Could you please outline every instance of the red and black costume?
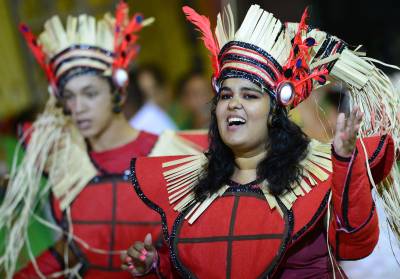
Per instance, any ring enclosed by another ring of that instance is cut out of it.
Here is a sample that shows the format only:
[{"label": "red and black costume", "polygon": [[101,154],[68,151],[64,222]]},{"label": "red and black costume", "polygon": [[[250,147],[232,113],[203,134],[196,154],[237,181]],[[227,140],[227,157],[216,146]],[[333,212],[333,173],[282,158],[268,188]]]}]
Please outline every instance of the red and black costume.
[{"label": "red and black costume", "polygon": [[[132,190],[129,180],[130,174],[129,163],[132,158],[149,156],[153,151],[156,144],[161,144],[163,148],[169,147],[177,152],[174,141],[181,141],[185,144],[190,144],[200,151],[206,149],[208,144],[206,134],[202,132],[178,132],[174,138],[170,137],[162,139],[155,135],[141,130],[136,139],[122,146],[102,152],[90,152],[89,155],[92,162],[98,171],[98,175],[89,182],[70,205],[70,224],[66,211],[60,210],[60,201],[51,194],[51,205],[53,216],[62,229],[71,233],[80,240],[84,241],[85,245],[79,242],[73,241],[68,245],[82,265],[80,273],[85,278],[132,278],[129,274],[121,270],[120,254],[111,251],[123,251],[137,240],[143,240],[147,233],[151,233],[155,239],[155,245],[160,244],[161,236],[161,222],[158,214],[147,207]],[[60,254],[51,246],[47,251],[43,252],[36,260],[40,270],[45,275],[50,275],[65,270],[64,256]],[[37,274],[32,264],[29,265],[16,274],[15,278],[37,278]],[[87,244],[92,248],[105,251],[100,253],[87,248]],[[165,143],[160,140],[169,141]],[[155,277],[153,274],[148,277]]]},{"label": "red and black costume", "polygon": [[[92,248],[101,249],[110,253],[101,254],[87,249],[79,243],[73,241],[70,246],[75,254],[83,264],[83,277],[88,278],[130,278],[130,275],[120,269],[121,264],[120,255],[111,253],[111,251],[119,251],[123,250],[137,240],[144,239],[145,235],[150,232],[156,237],[160,231],[160,224],[159,217],[145,206],[132,191],[129,181],[129,161],[132,157],[147,156],[151,151],[157,140],[157,136],[146,132],[140,132],[137,138],[126,145],[102,152],[91,152],[90,156],[99,173],[80,193],[70,205],[71,224],[69,224],[66,212],[60,211],[59,202],[54,196],[51,203],[56,221],[65,231],[69,231],[70,225],[74,236],[84,241]],[[43,274],[51,274],[58,271],[63,271],[64,267],[63,255],[58,255],[56,251],[51,248],[38,258],[37,262]],[[35,278],[38,276],[31,265],[19,272],[16,278]]]},{"label": "red and black costume", "polygon": [[[159,271],[166,277],[205,278],[332,278],[332,266],[328,254],[326,222],[330,193],[332,198],[328,237],[334,256],[338,260],[353,260],[367,256],[374,248],[379,236],[379,228],[366,167],[366,160],[359,142],[351,162],[332,153],[332,172],[326,181],[320,181],[315,177],[318,183],[309,193],[297,199],[289,211],[278,198],[283,217],[275,210],[271,210],[256,182],[241,186],[231,181],[228,189],[205,210],[195,223],[191,225],[183,218],[191,207],[182,212],[175,211],[168,199],[167,186],[163,174],[162,164],[179,158],[166,157],[133,159],[131,167],[132,181],[139,197],[151,208],[161,215],[164,239],[169,247],[170,259],[161,254]],[[390,135],[363,139],[369,154],[368,159],[374,180],[376,184],[388,175],[394,160],[394,145]]]},{"label": "red and black costume", "polygon": [[158,271],[166,277],[201,278],[328,278],[342,273],[335,260],[363,258],[371,253],[377,242],[380,233],[370,187],[380,182],[392,171],[395,150],[399,148],[399,129],[395,126],[398,100],[388,78],[356,50],[338,38],[307,25],[307,10],[303,15],[299,24],[282,23],[270,13],[255,5],[251,6],[239,28],[235,26],[233,13],[228,5],[223,14],[218,15],[215,33],[211,31],[210,21],[189,7],[182,7],[187,19],[193,23],[202,34],[203,43],[209,51],[214,72],[212,78],[215,93],[219,94],[224,81],[231,78],[248,80],[256,85],[262,93],[269,94],[272,106],[289,111],[307,98],[314,89],[325,84],[328,78],[341,81],[348,86],[351,104],[359,106],[366,116],[360,127],[360,139],[350,159],[340,158],[328,145],[310,141],[307,157],[300,164],[302,168],[301,182],[291,185],[291,189],[277,196],[272,194],[265,179],[241,186],[232,181],[224,185],[216,185],[219,189],[200,200],[196,200],[195,191],[196,183],[207,170],[207,157],[134,158],[131,164],[132,182],[138,195],[147,205],[161,215],[164,239],[169,249],[169,260],[161,251]]}]

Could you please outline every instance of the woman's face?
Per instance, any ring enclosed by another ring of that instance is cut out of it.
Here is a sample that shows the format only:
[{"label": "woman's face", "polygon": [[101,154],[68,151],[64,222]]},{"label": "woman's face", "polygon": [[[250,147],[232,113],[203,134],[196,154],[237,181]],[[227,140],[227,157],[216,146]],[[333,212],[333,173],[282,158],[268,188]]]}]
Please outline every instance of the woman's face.
[{"label": "woman's face", "polygon": [[102,133],[107,128],[114,116],[112,110],[113,106],[111,90],[109,82],[104,78],[94,75],[82,75],[73,78],[66,83],[63,93],[63,98],[67,108],[71,113],[72,118],[84,138],[91,138],[96,137]]},{"label": "woman's face", "polygon": [[220,90],[220,94],[216,109],[216,114],[219,132],[224,143],[232,150],[235,155],[242,154],[255,155],[261,152],[265,151],[265,143],[267,135],[267,121],[270,109],[270,98],[268,94],[262,93],[261,88],[246,79],[231,78],[224,81]]}]

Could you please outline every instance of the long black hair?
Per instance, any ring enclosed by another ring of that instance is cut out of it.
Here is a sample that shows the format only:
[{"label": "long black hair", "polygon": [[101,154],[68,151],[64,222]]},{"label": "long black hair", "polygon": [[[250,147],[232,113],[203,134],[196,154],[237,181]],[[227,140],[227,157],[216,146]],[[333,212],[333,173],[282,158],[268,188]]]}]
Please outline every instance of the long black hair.
[{"label": "long black hair", "polygon": [[[290,120],[286,109],[277,105],[273,98],[271,98],[271,108],[268,123],[268,134],[265,145],[267,152],[267,156],[257,165],[257,176],[259,181],[266,179],[270,192],[274,195],[278,195],[282,193],[286,190],[291,190],[292,183],[299,183],[302,170],[300,163],[306,156],[309,143],[309,139],[303,132],[300,127]],[[234,155],[231,149],[225,145],[221,138],[218,128],[216,116],[216,108],[218,101],[218,95],[212,100],[211,119],[209,130],[209,149],[206,155],[208,158],[208,166],[195,188],[195,193],[196,199],[200,201],[205,199],[209,195],[217,192],[222,185],[229,183],[230,179],[234,172]]]}]

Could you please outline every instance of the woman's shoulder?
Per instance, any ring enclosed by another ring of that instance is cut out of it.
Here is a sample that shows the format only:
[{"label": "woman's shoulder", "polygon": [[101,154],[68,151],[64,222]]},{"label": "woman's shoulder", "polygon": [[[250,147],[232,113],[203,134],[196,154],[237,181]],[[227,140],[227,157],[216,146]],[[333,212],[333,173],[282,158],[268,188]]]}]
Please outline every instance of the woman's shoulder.
[{"label": "woman's shoulder", "polygon": [[202,171],[204,166],[208,161],[203,153],[196,155],[166,156],[154,157],[147,157],[133,158],[131,161],[131,181],[137,194],[141,199],[145,203],[154,210],[158,212],[162,215],[166,214],[175,216],[179,214],[179,210],[175,210],[174,203],[181,199],[185,199]]}]

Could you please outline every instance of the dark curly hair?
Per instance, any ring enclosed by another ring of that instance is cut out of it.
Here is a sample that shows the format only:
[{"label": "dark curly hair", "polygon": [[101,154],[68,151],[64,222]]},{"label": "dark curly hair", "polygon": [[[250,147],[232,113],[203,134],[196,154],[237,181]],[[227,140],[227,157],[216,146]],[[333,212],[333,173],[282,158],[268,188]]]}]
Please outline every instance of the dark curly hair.
[{"label": "dark curly hair", "polygon": [[[267,156],[257,165],[257,176],[259,181],[267,180],[270,192],[275,195],[279,195],[286,190],[291,190],[292,183],[299,183],[302,170],[300,163],[306,156],[308,147],[310,140],[297,125],[288,118],[288,114],[286,109],[277,105],[273,98],[271,98],[271,111],[270,109],[271,118],[268,122],[268,135],[266,141]],[[218,191],[221,186],[229,182],[234,172],[234,155],[231,149],[224,144],[219,133],[216,116],[216,108],[218,101],[218,95],[212,100],[211,119],[209,130],[209,149],[206,154],[209,162],[205,172],[195,187],[195,192],[196,200],[200,201],[205,199],[209,195]]]}]

